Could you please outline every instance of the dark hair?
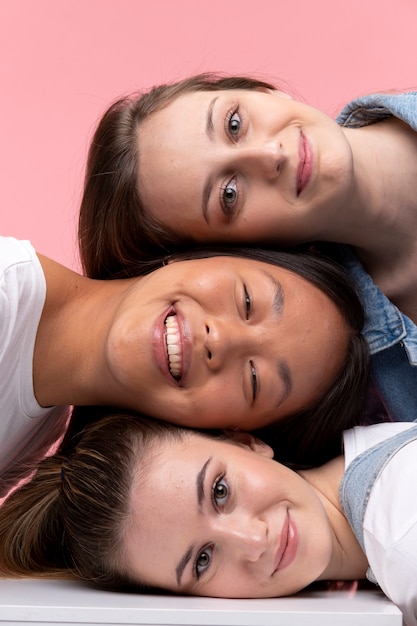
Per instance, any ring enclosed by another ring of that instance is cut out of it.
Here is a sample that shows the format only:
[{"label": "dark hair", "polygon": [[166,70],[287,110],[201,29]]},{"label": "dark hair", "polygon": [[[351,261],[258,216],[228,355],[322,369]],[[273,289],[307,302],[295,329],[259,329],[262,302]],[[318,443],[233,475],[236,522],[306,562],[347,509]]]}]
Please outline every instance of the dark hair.
[{"label": "dark hair", "polygon": [[124,533],[129,515],[130,494],[135,473],[140,470],[141,462],[155,443],[173,438],[180,439],[186,430],[173,425],[134,414],[111,415],[106,409],[100,409],[96,416],[97,421],[83,431],[66,457],[62,451],[42,461],[32,479],[12,493],[0,507],[0,577],[44,576],[67,579],[70,575],[112,588],[128,587],[132,581],[124,573]]},{"label": "dark hair", "polygon": [[134,93],[118,100],[111,105],[101,118],[93,136],[88,155],[83,194],[80,211],[78,233],[81,261],[85,273],[92,278],[110,278],[135,275],[139,263],[167,253],[185,242],[161,224],[146,210],[138,191],[138,149],[137,129],[151,114],[164,108],[179,96],[187,92],[239,89],[275,88],[267,82],[245,77],[229,77],[213,74],[201,74],[172,84],[159,85],[146,92]]},{"label": "dark hair", "polygon": [[167,258],[175,261],[216,256],[241,256],[246,258],[279,266],[304,278],[321,290],[338,308],[348,328],[348,344],[346,356],[340,370],[327,391],[313,406],[295,414],[282,418],[274,424],[258,430],[256,434],[272,446],[278,459],[283,462],[305,467],[319,465],[341,453],[341,434],[344,429],[363,423],[365,403],[370,371],[370,357],[368,345],[362,334],[364,315],[362,306],[353,284],[344,270],[334,261],[317,252],[309,252],[305,248],[301,249],[281,251],[257,248],[219,247],[212,248],[200,247],[174,254]]},{"label": "dark hair", "polygon": [[[341,452],[341,431],[363,421],[370,362],[368,346],[361,333],[364,321],[363,309],[353,285],[346,273],[339,265],[316,252],[300,251],[280,251],[257,248],[223,247],[201,247],[172,254],[164,259],[164,263],[217,256],[241,257],[278,266],[305,278],[328,296],[340,312],[347,325],[347,351],[342,366],[327,390],[315,404],[298,413],[282,418],[270,426],[256,432],[274,448],[277,459],[300,466],[320,465]],[[73,414],[68,432],[73,435],[85,425],[90,410],[77,407]],[[138,272],[152,271],[161,266],[162,260],[155,260],[138,264]]]}]

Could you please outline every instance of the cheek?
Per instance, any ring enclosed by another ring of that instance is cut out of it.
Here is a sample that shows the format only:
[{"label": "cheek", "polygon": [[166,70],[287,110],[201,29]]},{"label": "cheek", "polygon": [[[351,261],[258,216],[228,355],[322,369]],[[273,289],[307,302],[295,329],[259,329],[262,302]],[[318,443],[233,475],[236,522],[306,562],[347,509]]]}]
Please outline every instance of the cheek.
[{"label": "cheek", "polygon": [[237,402],[236,395],[233,390],[231,384],[224,383],[220,383],[216,386],[212,385],[210,389],[202,391],[189,406],[190,425],[205,428],[232,428],[242,426],[244,419],[244,415],[241,404]]},{"label": "cheek", "polygon": [[201,306],[203,313],[210,313],[216,316],[226,312],[227,303],[231,296],[227,296],[225,292],[227,283],[227,279],[222,273],[220,266],[214,271],[202,264],[195,273],[190,276],[188,281],[184,283],[184,288],[191,298]]}]

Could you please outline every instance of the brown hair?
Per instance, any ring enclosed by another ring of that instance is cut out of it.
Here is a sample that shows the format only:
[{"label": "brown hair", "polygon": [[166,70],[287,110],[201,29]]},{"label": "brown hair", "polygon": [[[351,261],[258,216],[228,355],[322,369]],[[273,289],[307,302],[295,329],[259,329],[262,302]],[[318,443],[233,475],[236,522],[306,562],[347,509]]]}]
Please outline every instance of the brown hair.
[{"label": "brown hair", "polygon": [[265,81],[242,77],[229,77],[213,74],[201,74],[172,84],[159,85],[146,92],[134,93],[118,100],[111,105],[101,118],[93,136],[88,155],[83,194],[80,211],[78,234],[81,259],[85,273],[92,278],[110,278],[135,275],[139,263],[164,254],[185,243],[163,226],[145,209],[138,190],[138,148],[137,129],[151,114],[164,108],[179,96],[188,92],[239,89],[275,88]]},{"label": "brown hair", "polygon": [[[182,441],[191,430],[135,414],[111,414],[111,410],[103,408],[94,417],[98,420],[89,426],[73,440],[73,448],[66,456],[61,448],[59,453],[43,460],[32,480],[12,493],[0,508],[0,577],[38,577],[63,578],[76,577],[104,588],[143,591],[157,591],[129,575],[125,549],[125,538],[131,517],[131,499],[133,485],[146,481],[149,455],[156,451],[157,444],[173,441]],[[213,438],[228,439],[226,435],[217,431],[209,434],[198,431],[201,435]]]},{"label": "brown hair", "polygon": [[133,414],[110,415],[104,408],[95,415],[98,421],[86,428],[67,456],[60,452],[42,461],[31,481],[14,491],[0,507],[0,576],[11,577],[44,576],[66,578],[71,574],[79,578],[112,588],[125,587],[131,582],[124,572],[124,532],[129,514],[130,495],[134,474],[155,443],[174,438],[181,438],[184,430],[170,424]]}]

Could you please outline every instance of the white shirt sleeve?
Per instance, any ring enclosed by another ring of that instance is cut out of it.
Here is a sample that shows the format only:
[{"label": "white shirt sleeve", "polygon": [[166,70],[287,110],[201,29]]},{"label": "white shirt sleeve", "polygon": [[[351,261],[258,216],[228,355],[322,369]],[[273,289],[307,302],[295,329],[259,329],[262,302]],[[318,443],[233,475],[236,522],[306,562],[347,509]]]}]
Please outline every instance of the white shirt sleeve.
[{"label": "white shirt sleeve", "polygon": [[385,467],[373,487],[364,519],[364,537],[366,552],[374,574],[381,588],[388,597],[402,609],[406,626],[417,626],[417,496],[416,488],[417,472],[417,442],[413,441],[400,449]]}]

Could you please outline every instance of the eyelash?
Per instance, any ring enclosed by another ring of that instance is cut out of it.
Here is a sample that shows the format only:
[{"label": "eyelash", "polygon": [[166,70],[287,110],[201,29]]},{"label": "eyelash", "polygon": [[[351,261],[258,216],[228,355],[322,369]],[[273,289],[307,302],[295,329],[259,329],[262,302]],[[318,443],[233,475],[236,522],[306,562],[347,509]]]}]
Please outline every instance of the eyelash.
[{"label": "eyelash", "polygon": [[[230,489],[228,484],[226,480],[225,479],[225,473],[221,473],[216,479],[213,484],[211,491],[211,500],[214,508],[218,511],[220,510],[221,506],[216,502],[216,498],[215,492],[216,488],[220,485],[220,483],[224,482],[226,489],[226,496],[220,499],[222,500],[229,497]],[[220,497],[218,496],[217,496],[218,499]]]},{"label": "eyelash", "polygon": [[245,318],[248,322],[250,315],[252,311],[252,301],[249,293],[247,289],[246,285],[244,285],[244,302]]},{"label": "eyelash", "polygon": [[[249,363],[250,366],[251,382],[253,398],[253,401],[255,401],[258,393],[258,389],[259,385],[257,371],[252,360]],[[252,301],[248,291],[245,284],[244,287],[244,301],[245,317],[248,322],[249,318],[252,311]]]},{"label": "eyelash", "polygon": [[258,385],[259,387],[257,371],[252,360],[249,363],[250,367],[251,381],[252,389],[253,401],[254,403],[256,399],[258,394]]},{"label": "eyelash", "polygon": [[[212,557],[212,553],[214,548],[213,544],[209,544],[209,545],[200,550],[196,556],[193,566],[193,570],[195,574],[196,579],[200,580],[201,576],[209,569],[211,563]],[[230,488],[226,479],[225,478],[225,473],[221,473],[215,480],[212,487],[211,492],[211,498],[212,504],[216,511],[220,511],[221,507],[216,500],[215,490],[219,485],[220,483],[224,482],[226,489],[226,493],[225,497],[220,499],[225,499],[227,500],[230,496]],[[199,560],[206,553],[208,557],[208,564],[204,567],[203,571],[199,571]]]},{"label": "eyelash", "polygon": [[[239,105],[235,105],[226,115],[225,120],[225,129],[226,133],[233,142],[236,142],[242,128],[242,114],[241,116]],[[230,125],[232,118],[237,114],[239,118],[239,128],[236,134],[231,133]]]},{"label": "eyelash", "polygon": [[[222,211],[226,217],[228,221],[232,221],[236,208],[238,197],[237,181],[236,176],[234,176],[221,186],[219,193],[219,200]],[[226,202],[225,197],[226,191],[231,188],[234,195],[232,202]]]},{"label": "eyelash", "polygon": [[[233,218],[233,214],[235,209],[238,198],[237,180],[234,175],[232,178],[223,185],[220,190],[220,204],[223,212],[229,221]],[[236,105],[227,113],[224,121],[225,131],[230,140],[235,143],[238,140],[240,132],[242,128],[242,118],[239,106]],[[236,134],[233,134],[230,129],[231,121],[236,114],[239,118],[239,127]],[[232,196],[229,203],[226,201],[225,196],[226,192],[231,188]],[[233,188],[231,187],[233,182]]]},{"label": "eyelash", "polygon": [[[204,548],[197,554],[194,562],[193,567],[195,578],[199,581],[201,577],[209,568],[211,564],[213,547],[213,544],[210,544]],[[204,554],[208,554],[208,564],[205,566],[203,571],[199,571],[199,565],[198,561]]]}]

